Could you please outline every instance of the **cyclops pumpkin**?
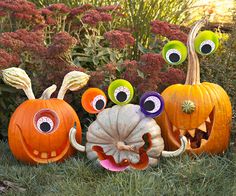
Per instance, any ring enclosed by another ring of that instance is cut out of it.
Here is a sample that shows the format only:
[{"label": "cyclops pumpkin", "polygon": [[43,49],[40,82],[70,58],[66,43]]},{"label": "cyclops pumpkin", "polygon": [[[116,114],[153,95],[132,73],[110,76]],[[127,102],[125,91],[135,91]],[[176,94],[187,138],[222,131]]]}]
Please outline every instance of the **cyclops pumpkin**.
[{"label": "cyclops pumpkin", "polygon": [[8,139],[10,148],[13,154],[18,160],[32,164],[41,163],[45,163],[61,161],[75,153],[75,151],[70,144],[68,137],[69,130],[74,124],[75,121],[77,125],[77,132],[76,137],[80,143],[81,141],[81,131],[80,122],[76,113],[70,105],[63,100],[66,90],[74,91],[80,89],[87,83],[89,76],[84,73],[75,71],[68,73],[65,77],[61,88],[59,91],[58,98],[50,98],[51,94],[56,90],[56,85],[53,85],[44,91],[43,96],[39,99],[35,99],[31,86],[31,82],[25,71],[19,68],[10,68],[3,71],[3,78],[4,82],[18,89],[23,89],[29,99],[20,105],[15,111],[11,118],[8,130]]},{"label": "cyclops pumpkin", "polygon": [[[104,93],[98,94],[91,92],[96,90],[93,88],[86,91],[83,96],[85,98],[87,94],[94,94],[94,97],[100,97],[100,101],[96,98],[91,97],[87,99],[82,99],[82,105],[86,107],[84,108],[87,112],[92,107],[96,107],[96,103],[104,100],[103,107],[99,112],[97,118],[89,127],[86,135],[87,141],[86,146],[82,146],[76,142],[75,133],[76,135],[76,129],[72,128],[70,132],[70,139],[71,143],[76,149],[87,153],[87,157],[92,160],[98,160],[101,165],[105,168],[112,171],[122,171],[130,167],[136,169],[144,169],[152,165],[157,165],[160,155],[167,157],[172,156],[177,156],[184,151],[187,141],[185,137],[181,138],[182,146],[177,151],[171,152],[163,151],[164,147],[164,142],[161,136],[161,131],[155,120],[147,116],[156,116],[160,114],[163,108],[163,101],[160,95],[154,92],[147,93],[141,97],[140,105],[128,104],[129,100],[132,100],[133,94],[133,89],[131,85],[128,81],[121,80],[117,80],[110,84],[108,91],[110,99],[118,104],[112,107],[103,110],[106,104],[106,99]],[[94,109],[90,111],[94,114]]]},{"label": "cyclops pumpkin", "polygon": [[180,145],[179,136],[184,135],[187,137],[188,141],[187,151],[192,153],[199,154],[204,152],[213,154],[218,153],[222,153],[227,149],[229,141],[232,112],[230,100],[223,88],[216,84],[206,82],[200,83],[200,69],[198,57],[195,50],[200,54],[207,55],[213,53],[218,46],[218,40],[215,34],[209,31],[203,31],[196,36],[201,27],[207,21],[203,20],[196,23],[189,33],[187,45],[188,49],[188,69],[186,81],[184,85],[180,84],[173,85],[164,90],[162,94],[165,102],[165,108],[163,113],[157,119],[157,121],[161,127],[166,149],[171,150],[177,149]]}]

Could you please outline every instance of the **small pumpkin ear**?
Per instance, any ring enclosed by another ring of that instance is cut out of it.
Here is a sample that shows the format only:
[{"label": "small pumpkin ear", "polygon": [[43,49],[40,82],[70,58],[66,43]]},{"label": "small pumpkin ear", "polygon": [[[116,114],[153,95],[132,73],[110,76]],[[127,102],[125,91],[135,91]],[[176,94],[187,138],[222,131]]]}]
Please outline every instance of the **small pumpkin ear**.
[{"label": "small pumpkin ear", "polygon": [[162,112],[164,108],[164,101],[162,97],[159,93],[151,91],[143,94],[140,100],[140,105],[141,111],[145,116],[154,118],[155,117],[159,116]]},{"label": "small pumpkin ear", "polygon": [[100,112],[105,108],[107,103],[107,99],[105,93],[101,90],[97,88],[89,88],[83,93],[81,101],[83,107],[87,112],[91,114],[95,114]]}]

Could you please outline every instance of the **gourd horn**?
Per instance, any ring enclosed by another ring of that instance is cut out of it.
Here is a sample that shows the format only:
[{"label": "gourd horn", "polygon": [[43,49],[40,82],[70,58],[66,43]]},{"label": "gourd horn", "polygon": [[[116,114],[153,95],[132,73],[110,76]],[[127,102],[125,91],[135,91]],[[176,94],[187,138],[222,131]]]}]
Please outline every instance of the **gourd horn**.
[{"label": "gourd horn", "polygon": [[162,151],[162,156],[165,157],[174,157],[178,156],[183,153],[186,149],[187,145],[187,138],[184,136],[180,136],[181,145],[180,148],[175,151]]},{"label": "gourd horn", "polygon": [[79,151],[84,152],[85,152],[85,146],[84,146],[80,144],[76,141],[76,130],[77,132],[76,127],[76,122],[74,125],[70,130],[69,135],[69,139],[72,146]]}]

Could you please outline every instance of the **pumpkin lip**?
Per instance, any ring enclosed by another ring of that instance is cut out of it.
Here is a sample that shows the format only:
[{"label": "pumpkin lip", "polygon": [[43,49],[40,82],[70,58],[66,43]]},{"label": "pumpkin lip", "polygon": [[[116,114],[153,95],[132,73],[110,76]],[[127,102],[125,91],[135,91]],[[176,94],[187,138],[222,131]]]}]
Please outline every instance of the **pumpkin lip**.
[{"label": "pumpkin lip", "polygon": [[16,125],[19,130],[20,140],[23,145],[23,147],[28,156],[34,161],[38,163],[48,163],[57,161],[63,158],[67,152],[70,147],[70,143],[69,140],[67,141],[57,149],[53,150],[50,152],[40,152],[40,151],[36,149],[32,149],[27,143],[24,137],[22,132],[23,132],[21,128],[17,123]]},{"label": "pumpkin lip", "polygon": [[198,127],[191,129],[183,129],[176,127],[171,123],[169,119],[168,118],[169,123],[171,126],[171,133],[173,134],[177,141],[179,141],[179,136],[182,135],[186,137],[188,141],[187,149],[197,149],[201,147],[207,143],[211,135],[211,131],[214,123],[215,115],[215,108],[214,106],[212,110],[205,121],[201,123]]},{"label": "pumpkin lip", "polygon": [[[129,166],[136,169],[143,170],[147,168],[149,163],[149,158],[147,152],[151,149],[152,145],[152,137],[150,133],[145,133],[142,137],[142,138],[144,142],[143,146],[142,146],[138,149],[136,153],[139,154],[139,161],[136,163],[134,163],[130,160],[125,158],[119,163],[117,163],[112,155],[107,155],[102,147],[98,145],[94,145],[92,148],[92,150],[96,152],[101,165],[105,168],[111,171],[122,171],[128,168]],[[105,167],[108,166],[102,163],[105,161],[111,165],[111,167]]]}]

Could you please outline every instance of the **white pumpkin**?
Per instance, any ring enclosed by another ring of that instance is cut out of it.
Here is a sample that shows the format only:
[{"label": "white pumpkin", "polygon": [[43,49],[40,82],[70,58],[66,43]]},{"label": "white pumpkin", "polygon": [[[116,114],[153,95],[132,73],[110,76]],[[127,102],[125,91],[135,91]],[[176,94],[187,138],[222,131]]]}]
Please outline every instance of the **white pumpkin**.
[{"label": "white pumpkin", "polygon": [[72,145],[77,149],[81,151],[86,151],[88,159],[93,160],[98,159],[98,155],[93,149],[94,146],[98,146],[102,147],[105,154],[113,156],[116,163],[118,164],[122,162],[122,160],[126,159],[134,164],[139,162],[140,158],[139,154],[139,150],[145,143],[143,139],[143,136],[148,133],[151,135],[151,146],[146,152],[149,158],[148,165],[153,166],[157,165],[159,157],[162,155],[165,156],[176,156],[180,154],[185,150],[186,146],[186,138],[181,138],[182,145],[180,149],[173,152],[169,152],[163,151],[164,147],[164,142],[161,136],[161,132],[160,128],[154,119],[145,116],[141,111],[139,105],[128,104],[123,106],[116,105],[110,108],[105,109],[98,114],[97,118],[89,127],[86,136],[87,142],[85,147],[84,147],[77,143],[75,139],[76,129],[71,129],[70,134],[70,140]]}]

